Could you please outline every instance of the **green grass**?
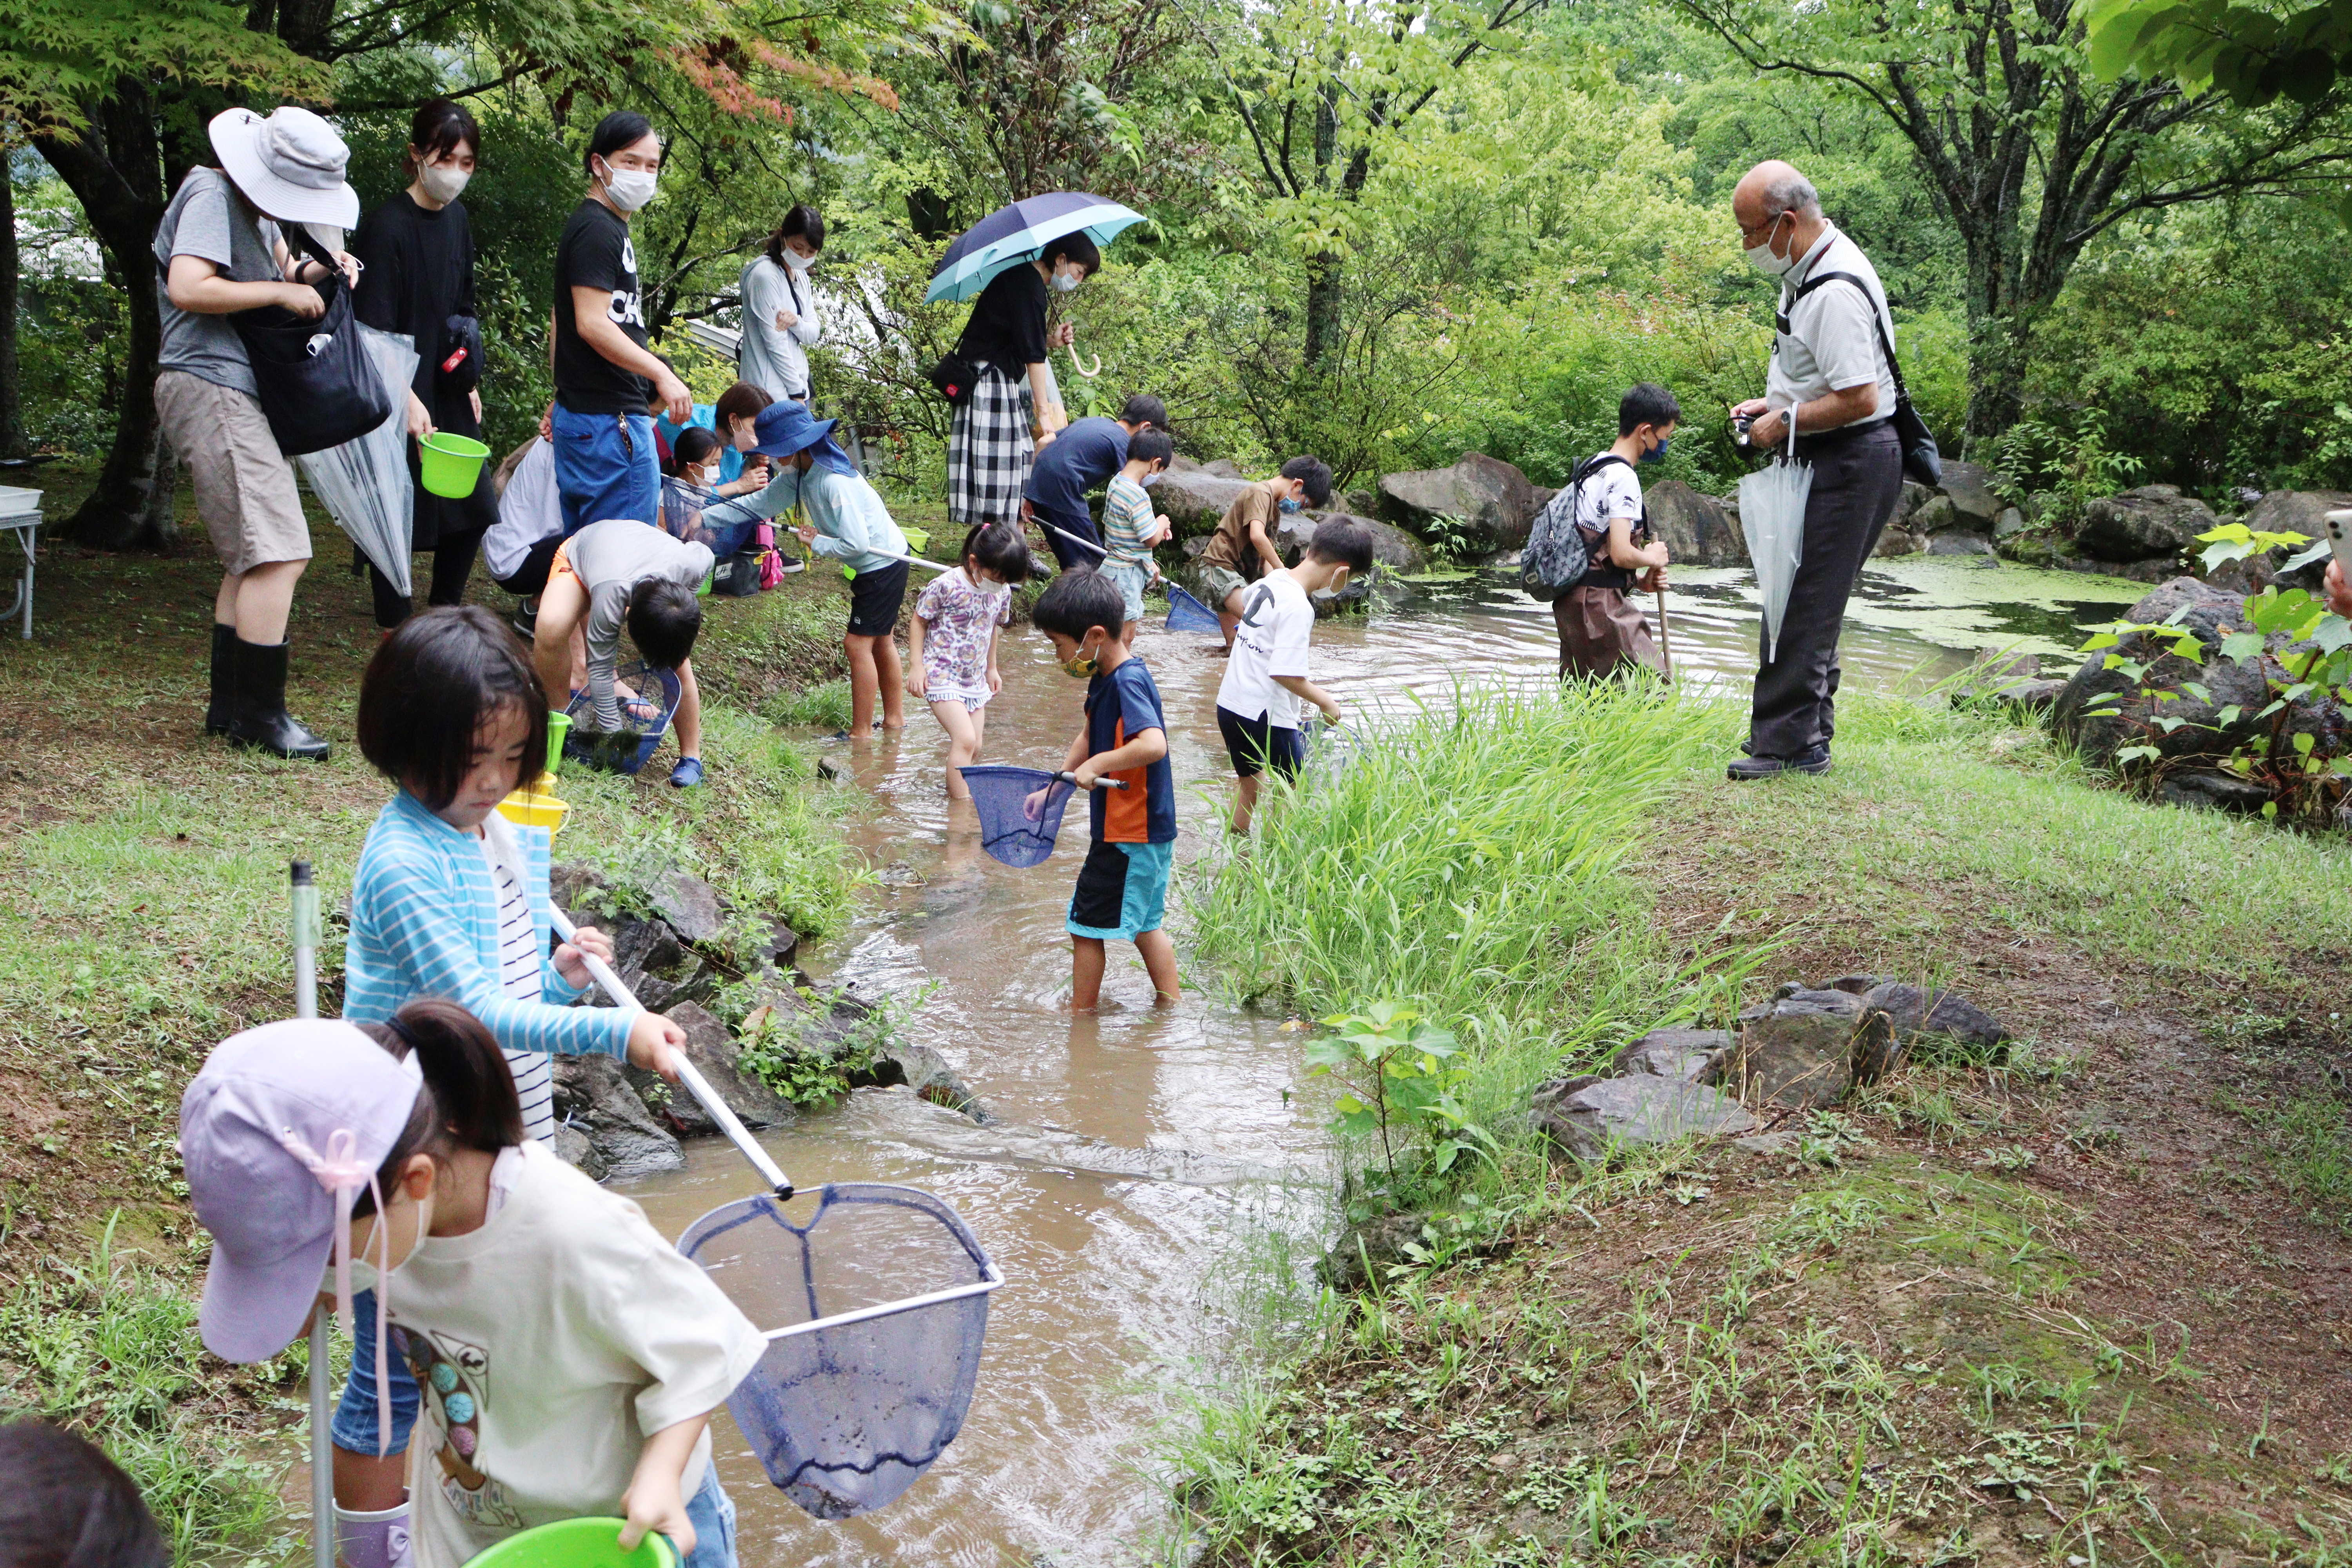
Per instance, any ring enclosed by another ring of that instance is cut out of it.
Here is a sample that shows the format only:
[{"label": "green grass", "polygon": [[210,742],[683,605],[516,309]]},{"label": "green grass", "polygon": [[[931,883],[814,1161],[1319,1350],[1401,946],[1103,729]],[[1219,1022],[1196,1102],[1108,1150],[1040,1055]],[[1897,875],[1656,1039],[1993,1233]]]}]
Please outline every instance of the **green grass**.
[{"label": "green grass", "polygon": [[[197,1300],[173,1274],[113,1250],[110,1227],[86,1263],[29,1275],[0,1301],[0,1420],[32,1415],[73,1427],[103,1447],[137,1483],[180,1563],[285,1559],[296,1546],[302,1521],[288,1520],[276,1488],[282,1468],[279,1429],[300,1404],[307,1373],[302,1342],[276,1362],[234,1375],[204,1358],[196,1328]],[[248,1412],[241,1423],[222,1419],[230,1407]]]},{"label": "green grass", "polygon": [[779,725],[810,727],[835,731],[846,730],[853,720],[851,689],[846,679],[835,679],[781,695],[763,710],[764,716]]}]

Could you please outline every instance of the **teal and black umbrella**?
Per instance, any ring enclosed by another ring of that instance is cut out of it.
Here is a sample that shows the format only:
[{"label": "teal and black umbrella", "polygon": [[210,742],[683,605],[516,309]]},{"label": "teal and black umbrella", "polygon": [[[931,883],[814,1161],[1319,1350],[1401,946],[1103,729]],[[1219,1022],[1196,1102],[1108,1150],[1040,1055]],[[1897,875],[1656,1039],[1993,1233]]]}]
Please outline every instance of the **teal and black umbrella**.
[{"label": "teal and black umbrella", "polygon": [[1107,246],[1126,228],[1144,220],[1141,215],[1122,205],[1086,193],[1055,192],[1027,198],[998,210],[966,232],[950,247],[938,265],[925,296],[926,303],[974,298],[995,276],[1031,258],[1049,242],[1083,231],[1098,246]]}]

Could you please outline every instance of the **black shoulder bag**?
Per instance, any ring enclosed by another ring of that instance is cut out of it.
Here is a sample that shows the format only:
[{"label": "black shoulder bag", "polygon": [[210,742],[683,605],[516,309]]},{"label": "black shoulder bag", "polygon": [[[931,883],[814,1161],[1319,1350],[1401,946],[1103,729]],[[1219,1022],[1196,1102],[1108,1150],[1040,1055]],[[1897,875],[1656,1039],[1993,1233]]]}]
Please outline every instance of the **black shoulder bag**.
[{"label": "black shoulder bag", "polygon": [[[1863,294],[1880,348],[1885,357],[1896,395],[1892,424],[1899,443],[1906,474],[1921,484],[1934,486],[1941,481],[1940,454],[1937,441],[1909,399],[1896,354],[1888,335],[1876,297],[1862,279],[1850,273],[1830,272],[1810,278],[1796,292],[1792,304],[1830,282],[1841,281],[1853,285]],[[1791,328],[1787,314],[1778,315],[1776,324],[1784,336]]]},{"label": "black shoulder bag", "polygon": [[351,287],[331,257],[299,225],[289,225],[282,232],[301,255],[326,267],[329,278],[314,285],[327,307],[320,318],[306,319],[280,306],[263,306],[230,313],[228,318],[242,342],[255,379],[259,404],[281,452],[289,458],[339,447],[383,425],[394,406],[362,339],[353,314]]}]

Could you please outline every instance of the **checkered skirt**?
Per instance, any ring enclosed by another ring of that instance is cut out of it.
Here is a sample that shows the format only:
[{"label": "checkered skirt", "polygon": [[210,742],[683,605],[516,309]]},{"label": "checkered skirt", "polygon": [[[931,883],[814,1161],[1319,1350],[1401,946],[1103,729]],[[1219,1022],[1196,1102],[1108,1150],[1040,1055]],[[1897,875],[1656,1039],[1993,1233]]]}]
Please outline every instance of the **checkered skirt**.
[{"label": "checkered skirt", "polygon": [[982,364],[969,397],[955,408],[950,435],[948,502],[951,519],[959,528],[995,522],[1018,523],[1023,492],[1034,451],[1021,387],[992,365]]}]

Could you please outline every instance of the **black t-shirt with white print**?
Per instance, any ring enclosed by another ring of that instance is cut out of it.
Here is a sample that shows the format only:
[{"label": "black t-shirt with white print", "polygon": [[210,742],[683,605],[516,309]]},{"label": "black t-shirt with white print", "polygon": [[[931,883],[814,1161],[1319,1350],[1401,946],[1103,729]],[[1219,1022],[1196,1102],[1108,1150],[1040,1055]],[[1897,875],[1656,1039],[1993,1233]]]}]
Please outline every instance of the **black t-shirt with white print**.
[{"label": "black t-shirt with white print", "polygon": [[584,414],[645,414],[653,391],[649,380],[609,362],[580,337],[574,318],[572,290],[576,286],[610,293],[606,316],[641,348],[648,342],[642,295],[628,222],[598,201],[583,198],[562,233],[555,262],[553,373],[558,404],[571,412]]}]

